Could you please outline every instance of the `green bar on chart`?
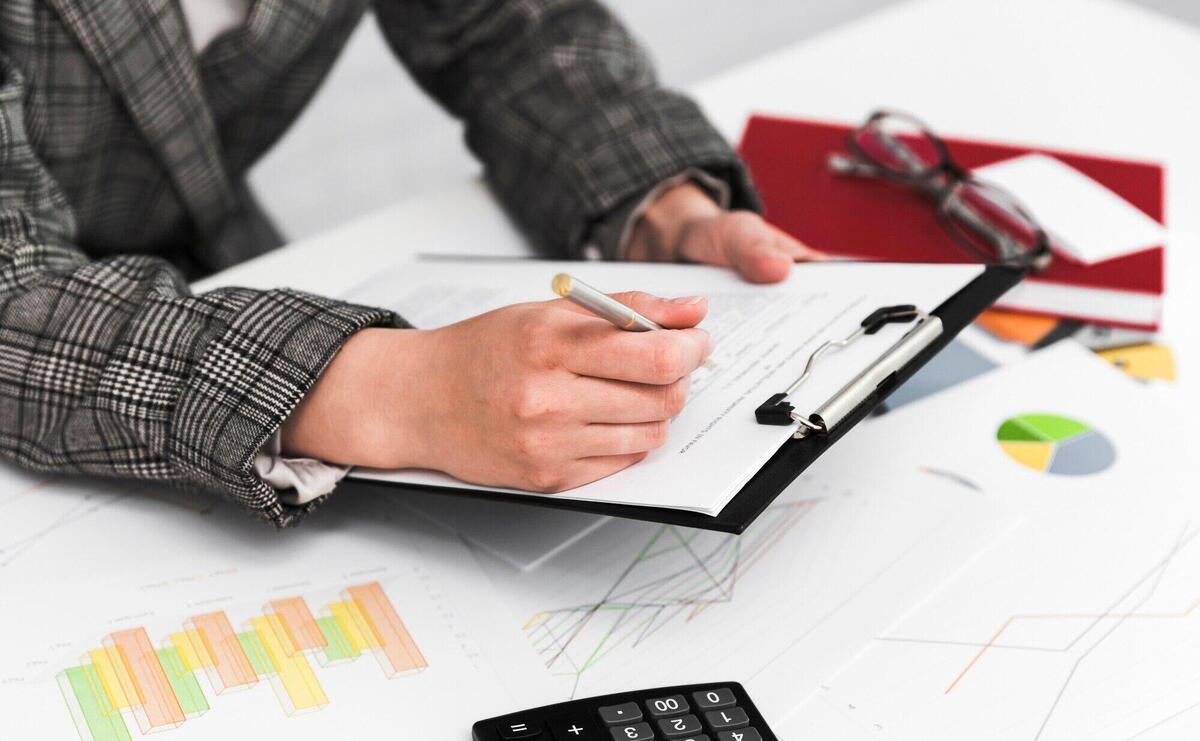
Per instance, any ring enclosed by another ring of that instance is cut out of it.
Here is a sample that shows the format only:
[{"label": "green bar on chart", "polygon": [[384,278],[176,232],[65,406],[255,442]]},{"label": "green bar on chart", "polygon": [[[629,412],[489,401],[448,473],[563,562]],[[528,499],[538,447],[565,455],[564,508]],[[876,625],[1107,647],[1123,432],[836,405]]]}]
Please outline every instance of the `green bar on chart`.
[{"label": "green bar on chart", "polygon": [[236,634],[246,656],[257,675],[261,677],[272,675],[275,671],[266,654],[262,642],[254,631],[247,631]]},{"label": "green bar on chart", "polygon": [[316,618],[316,623],[327,641],[324,650],[324,656],[327,662],[332,662],[356,659],[362,654],[350,641],[341,628],[337,619],[331,615]]},{"label": "green bar on chart", "polygon": [[194,673],[187,669],[183,660],[177,650],[173,647],[166,647],[158,650],[158,656],[168,680],[183,711],[189,717],[201,714],[209,710],[209,705]]},{"label": "green bar on chart", "polygon": [[58,675],[60,687],[76,721],[77,729],[83,741],[131,741],[131,736],[120,712],[111,707],[104,696],[99,677],[91,663],[67,668]]}]

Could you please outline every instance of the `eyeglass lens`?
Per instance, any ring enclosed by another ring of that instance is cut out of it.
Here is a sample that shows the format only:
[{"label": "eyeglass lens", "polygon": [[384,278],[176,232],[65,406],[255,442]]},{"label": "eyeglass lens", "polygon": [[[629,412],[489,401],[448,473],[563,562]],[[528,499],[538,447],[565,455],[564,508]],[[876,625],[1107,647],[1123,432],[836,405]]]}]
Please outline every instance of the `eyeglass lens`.
[{"label": "eyeglass lens", "polygon": [[946,163],[945,148],[919,120],[903,114],[885,113],[872,116],[865,125],[854,131],[851,137],[852,144],[861,156],[888,174],[906,179],[925,177],[940,169]]},{"label": "eyeglass lens", "polygon": [[1030,214],[1008,192],[980,181],[968,180],[948,190],[939,208],[946,230],[964,247],[990,261],[1018,261],[1037,250],[1043,238],[1041,230]]}]

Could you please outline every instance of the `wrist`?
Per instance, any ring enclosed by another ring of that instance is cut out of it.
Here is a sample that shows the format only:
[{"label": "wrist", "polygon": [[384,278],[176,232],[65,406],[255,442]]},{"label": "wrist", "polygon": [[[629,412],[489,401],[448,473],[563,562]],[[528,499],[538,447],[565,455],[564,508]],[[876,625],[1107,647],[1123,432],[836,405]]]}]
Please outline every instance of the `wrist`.
[{"label": "wrist", "polygon": [[429,457],[429,411],[425,407],[437,392],[424,386],[437,381],[422,370],[434,353],[432,332],[412,329],[366,328],[349,338],[280,430],[283,455],[312,458],[335,464],[391,468],[422,467]]},{"label": "wrist", "polygon": [[697,223],[713,219],[722,213],[721,207],[702,189],[692,182],[685,182],[668,189],[650,204],[635,224],[625,256],[631,260],[668,262],[680,260],[680,249],[688,228]]}]

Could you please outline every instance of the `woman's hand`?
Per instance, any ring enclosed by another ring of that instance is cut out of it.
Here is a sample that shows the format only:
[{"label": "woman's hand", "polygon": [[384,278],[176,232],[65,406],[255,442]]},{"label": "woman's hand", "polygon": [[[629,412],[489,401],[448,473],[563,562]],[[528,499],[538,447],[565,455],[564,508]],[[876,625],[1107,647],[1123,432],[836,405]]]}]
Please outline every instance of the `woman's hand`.
[{"label": "woman's hand", "polygon": [[633,292],[615,296],[670,330],[626,333],[562,300],[509,306],[434,331],[366,329],[352,337],[283,427],[284,454],[317,458],[327,462],[387,468],[424,468],[443,471],[468,482],[549,492],[566,490],[601,478],[637,462],[666,441],[668,422],[682,410],[689,390],[689,376],[712,352],[708,333],[695,327],[706,314],[707,303],[699,297],[669,300]]},{"label": "woman's hand", "polygon": [[695,184],[685,183],[672,188],[657,198],[637,222],[625,254],[629,260],[672,262],[691,262],[732,267],[748,281],[760,283],[779,282],[786,278],[793,262],[823,260],[825,256],[765,222],[759,215],[749,211],[724,211]]}]

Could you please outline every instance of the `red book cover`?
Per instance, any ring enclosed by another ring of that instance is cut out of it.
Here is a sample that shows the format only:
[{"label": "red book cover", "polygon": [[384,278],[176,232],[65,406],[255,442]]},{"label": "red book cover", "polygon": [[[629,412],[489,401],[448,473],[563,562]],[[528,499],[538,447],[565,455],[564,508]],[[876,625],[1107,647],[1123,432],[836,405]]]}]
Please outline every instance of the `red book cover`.
[{"label": "red book cover", "polygon": [[[825,164],[829,153],[846,151],[845,140],[850,126],[760,115],[751,117],[739,149],[763,198],[767,219],[808,245],[833,254],[899,262],[963,262],[972,259],[943,230],[932,203],[911,189],[881,180],[834,175]],[[1162,224],[1165,174],[1161,165],[1044,149],[949,138],[946,143],[952,159],[968,170],[1036,151],[1053,156],[1098,181]],[[1161,246],[1090,265],[1056,258],[1048,269],[1025,282],[1060,284],[1084,288],[1134,293],[1157,298],[1164,290],[1164,251]],[[1153,321],[1097,315],[1097,310],[1082,310],[1075,317],[1149,328],[1157,323],[1157,313]],[[1070,305],[1053,310],[1063,316],[1073,315]]]}]

